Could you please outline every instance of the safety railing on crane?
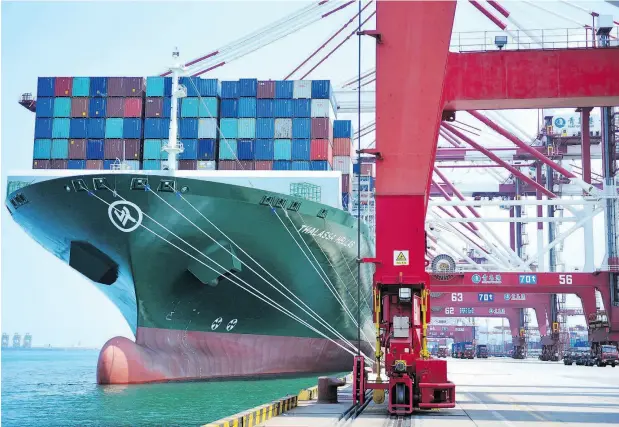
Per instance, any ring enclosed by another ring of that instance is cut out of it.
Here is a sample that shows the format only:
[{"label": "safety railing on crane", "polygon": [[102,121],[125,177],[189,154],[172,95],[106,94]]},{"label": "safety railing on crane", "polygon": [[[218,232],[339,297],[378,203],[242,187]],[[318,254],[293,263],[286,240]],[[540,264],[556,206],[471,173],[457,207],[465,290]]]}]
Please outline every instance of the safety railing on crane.
[{"label": "safety railing on crane", "polygon": [[[595,48],[599,46],[598,41],[591,31],[584,28],[561,28],[556,29],[520,30],[512,30],[509,35],[505,31],[461,32],[453,33],[450,45],[450,51],[465,52],[511,50],[525,50],[538,49],[547,50],[573,48]],[[619,26],[610,33],[610,47],[619,47]]]}]

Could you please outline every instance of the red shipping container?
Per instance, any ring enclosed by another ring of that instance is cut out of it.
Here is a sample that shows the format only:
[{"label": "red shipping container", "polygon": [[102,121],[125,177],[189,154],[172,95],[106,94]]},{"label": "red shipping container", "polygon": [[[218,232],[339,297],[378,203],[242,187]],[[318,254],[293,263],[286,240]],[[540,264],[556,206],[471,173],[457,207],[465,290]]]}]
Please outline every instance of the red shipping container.
[{"label": "red shipping container", "polygon": [[123,85],[123,77],[109,77],[107,84],[108,96],[113,97],[120,97],[124,96]]},{"label": "red shipping container", "polygon": [[217,169],[220,170],[236,170],[237,168],[237,161],[235,160],[220,160],[217,165]]},{"label": "red shipping container", "polygon": [[113,160],[117,158],[123,160],[123,139],[106,139],[104,142],[104,158],[107,160]]},{"label": "red shipping container", "polygon": [[142,109],[142,99],[134,97],[132,98],[126,98],[124,108],[124,117],[133,117],[140,118]]},{"label": "red shipping container", "polygon": [[140,139],[124,139],[124,154],[126,160],[139,160],[142,149],[142,144]]},{"label": "red shipping container", "polygon": [[179,160],[178,170],[196,170],[197,168],[197,160]]},{"label": "red shipping container", "polygon": [[125,99],[123,98],[117,98],[109,97],[107,100],[106,117],[123,117],[124,113]]},{"label": "red shipping container", "polygon": [[255,162],[253,161],[239,161],[240,164],[237,166],[237,170],[255,170]]},{"label": "red shipping container", "polygon": [[333,144],[333,156],[352,156],[353,150],[352,141],[351,143],[351,138],[335,138]]},{"label": "red shipping container", "polygon": [[68,160],[53,159],[52,161],[51,159],[51,169],[68,169]]},{"label": "red shipping container", "polygon": [[312,139],[310,145],[310,160],[327,160],[331,165],[333,158],[333,148],[330,141],[326,139]]},{"label": "red shipping container", "polygon": [[50,169],[51,167],[50,160],[33,160],[33,169]]},{"label": "red shipping container", "polygon": [[256,161],[255,164],[255,170],[272,170],[273,168],[273,161]]},{"label": "red shipping container", "polygon": [[86,169],[91,170],[103,170],[103,160],[86,160]]},{"label": "red shipping container", "polygon": [[159,97],[152,97],[150,98],[146,98],[145,107],[145,117],[163,117],[163,98]]},{"label": "red shipping container", "polygon": [[69,139],[69,159],[80,160],[86,159],[86,139]]},{"label": "red shipping container", "polygon": [[77,97],[75,98],[71,98],[71,117],[76,118],[84,118],[88,117],[89,102],[89,98],[83,97]]},{"label": "red shipping container", "polygon": [[56,77],[55,82],[55,86],[54,91],[56,97],[67,97],[72,95],[72,87],[73,77]]},{"label": "red shipping container", "polygon": [[311,118],[311,139],[327,139],[332,140],[332,124],[330,118]]},{"label": "red shipping container", "polygon": [[259,81],[257,89],[257,98],[275,98],[275,81],[270,80],[268,81]]},{"label": "red shipping container", "polygon": [[141,97],[144,90],[144,78],[140,77],[124,77],[122,81],[122,86],[123,96],[132,97]]},{"label": "red shipping container", "polygon": [[342,174],[342,193],[348,193],[350,192],[351,182],[351,178],[350,174]]}]

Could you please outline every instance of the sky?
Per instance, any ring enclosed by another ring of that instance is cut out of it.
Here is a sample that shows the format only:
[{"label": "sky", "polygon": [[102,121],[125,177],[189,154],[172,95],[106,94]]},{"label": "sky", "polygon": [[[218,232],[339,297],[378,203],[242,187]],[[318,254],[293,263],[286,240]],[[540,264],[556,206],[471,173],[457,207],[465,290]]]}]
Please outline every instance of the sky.
[{"label": "sky", "polygon": [[[140,76],[157,75],[170,66],[172,49],[178,47],[182,59],[187,60],[203,55],[288,14],[310,3],[298,1],[262,2],[258,1],[130,2],[2,2],[1,81],[1,135],[2,199],[6,194],[6,175],[12,170],[28,170],[31,166],[34,125],[34,115],[18,105],[17,100],[23,92],[36,93],[37,76]],[[133,334],[118,310],[86,279],[40,247],[11,220],[6,210],[2,208],[2,260],[1,285],[2,331],[12,334],[16,332],[33,334],[34,345],[72,346],[76,345],[98,347],[115,335],[133,338]],[[209,77],[231,80],[246,77],[262,79],[281,79],[355,13],[347,10],[315,23],[299,32],[209,73]],[[357,45],[354,37],[311,75],[312,79],[330,79],[337,84],[357,74]],[[534,13],[522,3],[509,1],[506,5],[526,28],[567,28],[575,25],[540,13]],[[459,1],[454,31],[494,31],[493,25],[467,2]],[[510,116],[530,132],[535,133],[537,116],[536,112],[512,112]],[[363,37],[362,70],[374,67],[374,42]],[[587,15],[553,2],[544,3],[583,23],[588,22]],[[601,1],[580,2],[601,12],[619,14],[617,9]],[[363,115],[362,122],[370,120],[372,115]],[[373,19],[367,26],[374,27]]]}]

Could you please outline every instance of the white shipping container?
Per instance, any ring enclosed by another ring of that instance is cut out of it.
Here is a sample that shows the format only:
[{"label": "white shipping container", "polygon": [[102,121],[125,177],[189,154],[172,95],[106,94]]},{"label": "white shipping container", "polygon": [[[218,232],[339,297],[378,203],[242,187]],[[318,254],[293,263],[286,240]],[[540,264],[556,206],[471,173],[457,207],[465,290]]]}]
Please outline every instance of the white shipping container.
[{"label": "white shipping container", "polygon": [[274,125],[275,130],[274,139],[292,139],[292,119],[286,118],[276,118]]},{"label": "white shipping container", "polygon": [[198,139],[217,139],[217,118],[203,118],[199,119],[198,126]]},{"label": "white shipping container", "polygon": [[320,118],[330,118],[332,121],[335,120],[335,114],[332,107],[330,100],[326,99],[311,99],[311,117]]},{"label": "white shipping container", "polygon": [[[169,161],[167,160],[162,160],[161,163],[161,170],[169,170],[168,164],[169,166]],[[178,171],[178,159],[176,162],[176,168]]]},{"label": "white shipping container", "polygon": [[295,80],[293,84],[293,99],[311,99],[312,85],[312,80]]},{"label": "white shipping container", "polygon": [[131,170],[140,170],[140,161],[138,160],[127,160],[124,162],[128,165],[127,166],[131,168]]},{"label": "white shipping container", "polygon": [[333,156],[333,170],[342,172],[342,174],[351,174],[353,166],[352,159],[350,156]]},{"label": "white shipping container", "polygon": [[216,170],[216,161],[198,161],[197,164],[197,170]]}]

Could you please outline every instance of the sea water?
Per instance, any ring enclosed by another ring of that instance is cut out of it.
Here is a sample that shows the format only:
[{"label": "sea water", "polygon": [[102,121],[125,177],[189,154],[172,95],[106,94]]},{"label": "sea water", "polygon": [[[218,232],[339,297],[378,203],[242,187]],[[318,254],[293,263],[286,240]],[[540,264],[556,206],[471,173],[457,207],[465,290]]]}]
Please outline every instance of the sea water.
[{"label": "sea water", "polygon": [[280,398],[288,394],[297,394],[300,389],[316,385],[318,375],[267,380],[171,383],[132,385],[96,385],[96,367],[99,350],[59,349],[45,349],[15,350],[10,349],[1,351],[1,418],[2,426],[141,426],[154,425],[177,426],[198,426]]}]

